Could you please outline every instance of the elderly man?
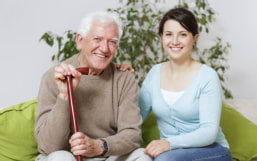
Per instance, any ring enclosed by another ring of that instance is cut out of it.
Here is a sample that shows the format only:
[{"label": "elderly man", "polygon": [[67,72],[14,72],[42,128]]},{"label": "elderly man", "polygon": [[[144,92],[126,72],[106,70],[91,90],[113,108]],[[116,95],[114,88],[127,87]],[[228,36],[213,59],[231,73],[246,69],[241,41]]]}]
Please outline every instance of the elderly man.
[{"label": "elderly man", "polygon": [[[120,21],[116,16],[106,12],[96,12],[89,15],[82,20],[76,39],[77,48],[81,53],[72,57],[59,65],[48,70],[44,75],[41,82],[38,99],[38,115],[35,130],[35,134],[39,150],[42,153],[37,157],[36,161],[75,161],[75,155],[81,155],[85,161],[94,160],[121,161],[147,161],[152,159],[149,156],[144,154],[143,150],[139,148],[141,140],[141,130],[140,128],[142,121],[137,104],[137,96],[138,88],[135,82],[133,74],[129,72],[123,72],[116,69],[115,65],[111,62],[115,55],[119,40],[122,34],[122,29]],[[72,75],[77,108],[78,124],[80,132],[71,135],[70,122],[71,122],[65,77],[67,75]],[[89,75],[82,75],[74,68],[79,67],[89,67]]]}]

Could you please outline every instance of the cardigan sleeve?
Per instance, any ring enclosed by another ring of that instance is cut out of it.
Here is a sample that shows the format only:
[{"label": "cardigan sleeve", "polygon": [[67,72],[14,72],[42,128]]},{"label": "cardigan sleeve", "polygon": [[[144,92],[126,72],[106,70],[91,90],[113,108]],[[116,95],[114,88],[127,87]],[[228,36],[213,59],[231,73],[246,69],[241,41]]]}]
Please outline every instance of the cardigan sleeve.
[{"label": "cardigan sleeve", "polygon": [[139,93],[139,104],[141,116],[143,117],[143,119],[144,121],[152,110],[152,97],[151,93],[152,89],[150,88],[154,87],[152,85],[152,77],[156,77],[156,73],[157,67],[155,66],[157,65],[153,66],[151,70],[150,70],[142,84],[142,86]]},{"label": "cardigan sleeve", "polygon": [[149,90],[145,87],[148,85],[143,84],[141,90],[140,88],[139,99],[139,104],[141,116],[143,117],[143,120],[145,120],[151,111],[152,107],[152,101],[151,96]]},{"label": "cardigan sleeve", "polygon": [[172,149],[180,148],[197,147],[201,147],[209,145],[215,142],[219,130],[219,126],[221,111],[221,87],[219,79],[215,71],[211,70],[202,78],[202,82],[199,88],[201,88],[200,90],[199,105],[199,126],[196,130],[186,133],[175,135],[165,139],[170,143]]}]

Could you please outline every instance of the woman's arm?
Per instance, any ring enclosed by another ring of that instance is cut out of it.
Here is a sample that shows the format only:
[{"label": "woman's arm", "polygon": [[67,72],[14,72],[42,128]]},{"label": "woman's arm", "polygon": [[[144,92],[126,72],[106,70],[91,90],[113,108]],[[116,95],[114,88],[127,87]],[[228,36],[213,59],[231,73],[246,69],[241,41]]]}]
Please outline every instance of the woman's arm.
[{"label": "woman's arm", "polygon": [[151,111],[152,107],[152,103],[151,99],[152,100],[149,90],[147,88],[146,82],[144,82],[140,90],[139,95],[139,104],[141,116],[143,117],[143,120],[145,120]]},{"label": "woman's arm", "polygon": [[172,149],[180,148],[195,147],[201,147],[209,145],[215,142],[218,132],[221,113],[221,101],[222,103],[221,89],[220,82],[216,72],[208,71],[207,77],[206,75],[201,79],[204,79],[201,84],[200,90],[201,90],[199,101],[199,128],[191,132],[187,133],[185,133],[170,137],[166,139],[170,144]]}]

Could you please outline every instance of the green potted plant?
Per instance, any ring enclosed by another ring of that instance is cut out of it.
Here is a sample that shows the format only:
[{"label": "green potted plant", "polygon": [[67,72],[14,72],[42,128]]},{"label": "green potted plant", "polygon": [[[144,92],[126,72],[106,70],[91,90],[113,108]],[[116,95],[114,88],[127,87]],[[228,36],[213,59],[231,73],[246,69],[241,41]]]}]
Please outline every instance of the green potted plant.
[{"label": "green potted plant", "polygon": [[[147,73],[153,65],[167,60],[167,59],[161,48],[159,37],[157,33],[158,23],[164,11],[158,6],[165,3],[159,0],[155,0],[155,2],[151,2],[150,0],[120,0],[119,2],[121,6],[114,9],[108,9],[108,11],[117,13],[123,22],[124,26],[124,32],[120,41],[120,45],[117,51],[115,61],[117,63],[126,63],[131,64],[136,71],[136,78],[140,86]],[[232,94],[226,86],[225,73],[229,67],[227,63],[227,56],[230,48],[230,44],[221,40],[222,39],[218,37],[212,41],[213,45],[207,48],[200,49],[195,47],[196,58],[201,62],[209,65],[216,70],[222,83],[222,87],[225,98],[232,98]],[[53,47],[56,43],[57,47],[57,52],[52,56],[52,60],[62,61],[78,53],[75,44],[75,38],[76,32],[69,30],[64,33],[64,35],[57,35],[50,32],[44,33],[40,39],[50,46]],[[215,19],[215,13],[206,0],[194,0],[194,6],[188,5],[187,0],[178,0],[177,5],[172,7],[182,7],[190,9],[196,15],[199,25],[200,32],[209,34],[209,26]]]}]

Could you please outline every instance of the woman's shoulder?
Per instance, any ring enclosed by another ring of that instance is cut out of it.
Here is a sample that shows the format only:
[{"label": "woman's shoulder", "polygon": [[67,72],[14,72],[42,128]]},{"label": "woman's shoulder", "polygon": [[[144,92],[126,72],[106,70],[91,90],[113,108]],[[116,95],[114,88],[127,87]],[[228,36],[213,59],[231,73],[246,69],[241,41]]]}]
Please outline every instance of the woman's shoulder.
[{"label": "woman's shoulder", "polygon": [[161,67],[162,63],[161,64],[157,64],[153,65],[151,69],[149,70],[148,75],[150,74],[157,73],[159,72]]},{"label": "woman's shoulder", "polygon": [[219,79],[218,74],[213,68],[206,64],[202,64],[201,69],[200,73],[201,71],[200,77],[201,79],[199,80],[203,81],[207,81],[207,82],[211,80],[215,80]]},{"label": "woman's shoulder", "polygon": [[201,66],[202,70],[202,71],[206,77],[207,74],[208,75],[217,75],[217,73],[213,68],[206,64],[202,64],[202,68]]},{"label": "woman's shoulder", "polygon": [[151,69],[150,69],[146,75],[145,79],[144,80],[143,84],[150,84],[148,83],[152,84],[152,82],[158,81],[155,79],[158,79],[158,74],[159,76],[161,64],[155,64],[157,65],[153,65]]}]

